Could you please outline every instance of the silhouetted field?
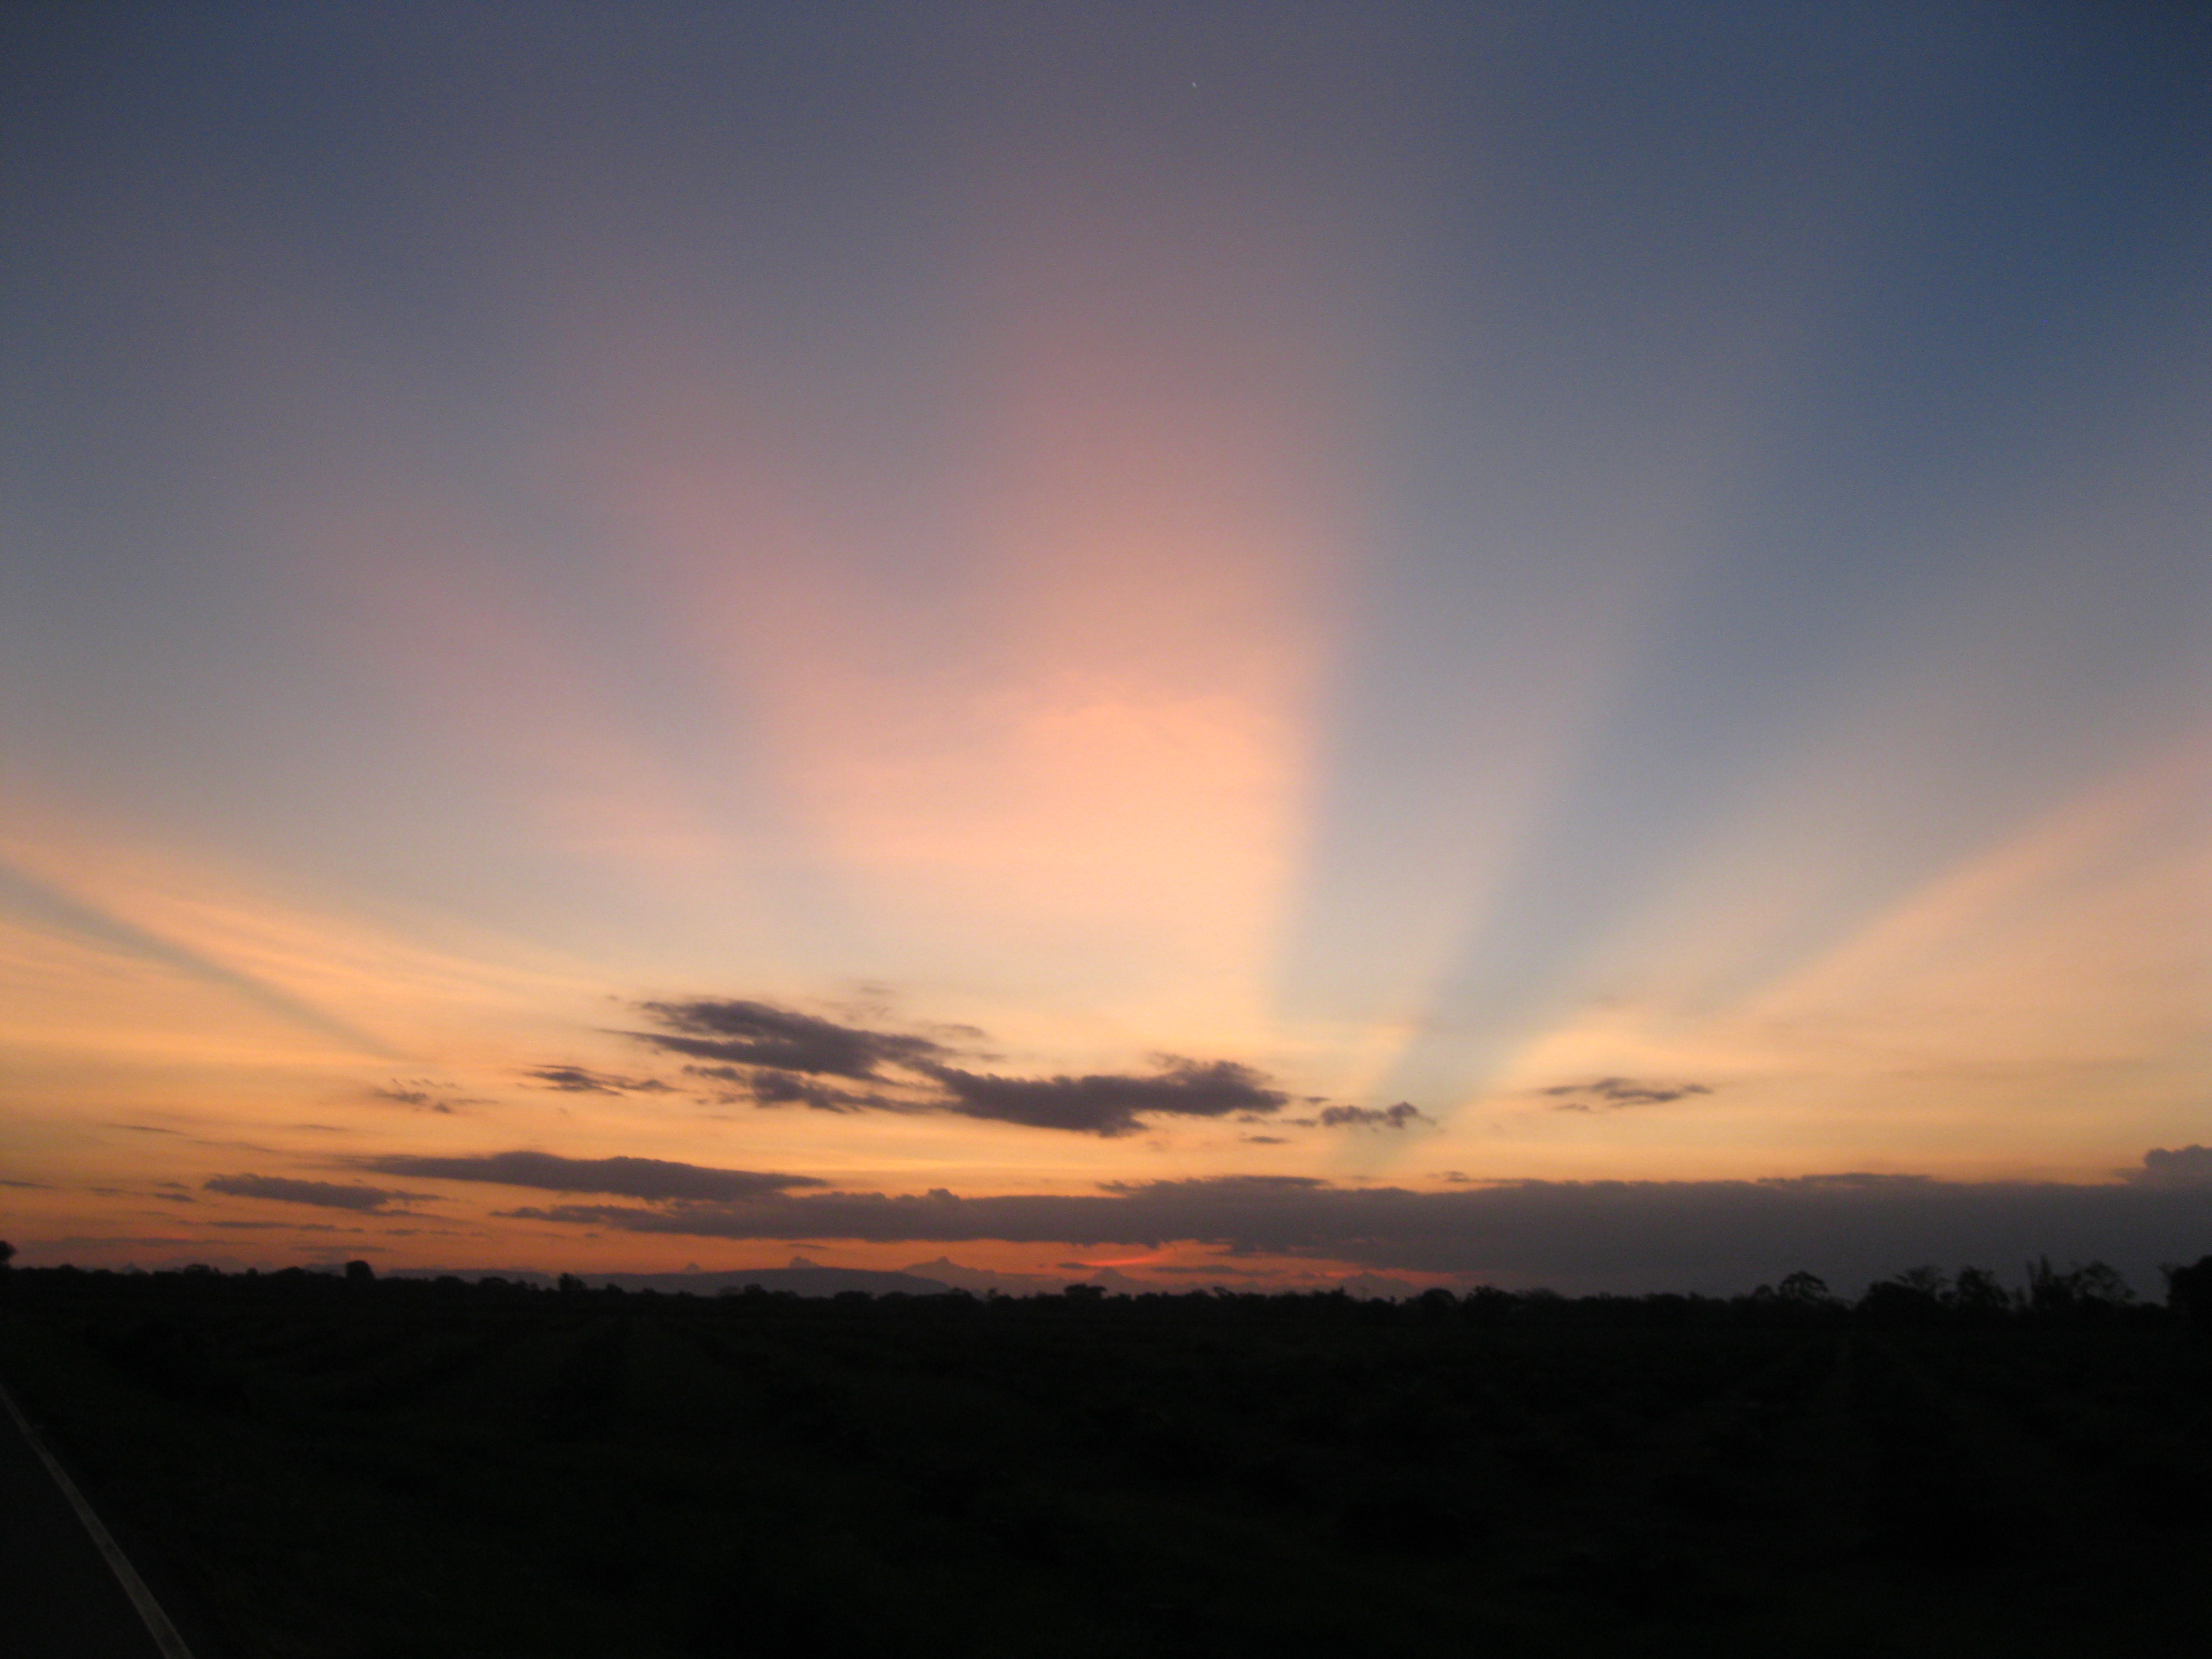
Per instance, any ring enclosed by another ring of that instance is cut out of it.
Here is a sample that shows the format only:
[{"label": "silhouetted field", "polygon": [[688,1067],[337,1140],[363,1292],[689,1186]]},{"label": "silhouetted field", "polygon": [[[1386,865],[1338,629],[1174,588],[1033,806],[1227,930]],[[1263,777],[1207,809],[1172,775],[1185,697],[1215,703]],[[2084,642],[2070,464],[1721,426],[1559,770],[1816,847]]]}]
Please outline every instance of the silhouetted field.
[{"label": "silhouetted field", "polygon": [[690,1297],[317,1275],[114,1274],[17,1270],[6,1291],[4,1375],[140,1550],[204,1659],[479,1656],[1234,1656],[2162,1654],[2203,1651],[2212,1534],[2212,1342],[2179,1310],[2125,1306],[2095,1273],[2044,1273],[2035,1304],[1923,1274],[1844,1307],[1808,1281],[1735,1301],[1434,1293],[1402,1306],[1328,1297]]}]

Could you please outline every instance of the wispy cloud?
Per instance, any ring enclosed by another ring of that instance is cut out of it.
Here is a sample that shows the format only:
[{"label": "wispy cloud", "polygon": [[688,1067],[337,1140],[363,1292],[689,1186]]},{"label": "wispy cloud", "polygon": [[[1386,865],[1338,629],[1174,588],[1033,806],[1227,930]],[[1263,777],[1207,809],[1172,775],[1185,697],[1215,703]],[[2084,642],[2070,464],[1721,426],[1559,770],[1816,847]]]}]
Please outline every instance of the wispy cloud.
[{"label": "wispy cloud", "polygon": [[1552,1110],[1580,1113],[1604,1112],[1633,1107],[1662,1104],[1694,1096],[1709,1095],[1714,1091],[1708,1085],[1693,1082],[1670,1084],[1609,1075],[1588,1083],[1564,1085],[1543,1089],[1539,1093],[1557,1102]]},{"label": "wispy cloud", "polygon": [[539,1086],[566,1092],[619,1097],[634,1093],[664,1093],[672,1091],[672,1085],[659,1079],[635,1078],[596,1071],[579,1066],[553,1065],[527,1068],[523,1074],[535,1080]]},{"label": "wispy cloud", "polygon": [[1350,1105],[1327,1106],[1315,1117],[1281,1120],[1286,1124],[1303,1127],[1386,1129],[1402,1130],[1416,1123],[1434,1124],[1435,1121],[1408,1103],[1401,1102],[1387,1108],[1365,1108]]},{"label": "wispy cloud", "polygon": [[455,1103],[423,1089],[405,1087],[396,1083],[391,1086],[373,1087],[368,1091],[369,1098],[449,1115],[455,1111]]},{"label": "wispy cloud", "polygon": [[317,1223],[217,1219],[202,1224],[230,1231],[278,1231],[290,1232],[338,1232],[358,1233],[366,1230],[357,1227],[339,1227],[331,1224]]},{"label": "wispy cloud", "polygon": [[359,1184],[348,1184],[250,1174],[214,1176],[203,1182],[204,1189],[229,1195],[294,1203],[365,1212],[384,1212],[392,1203],[430,1199],[436,1195],[380,1188]]},{"label": "wispy cloud", "polygon": [[390,1054],[385,1043],[260,976],[237,969],[97,906],[9,862],[0,860],[0,907],[103,950],[149,962],[184,974],[203,984],[228,992],[261,1011],[356,1053]]},{"label": "wispy cloud", "polygon": [[360,1160],[358,1167],[373,1172],[412,1178],[475,1182],[565,1193],[600,1193],[653,1200],[732,1201],[774,1194],[790,1188],[822,1187],[828,1183],[809,1176],[741,1170],[632,1157],[577,1159],[520,1150],[491,1154],[447,1157],[392,1155]]},{"label": "wispy cloud", "polygon": [[467,1108],[494,1103],[486,1097],[462,1093],[454,1084],[431,1076],[390,1079],[386,1085],[368,1090],[369,1098],[443,1115],[453,1115]]}]

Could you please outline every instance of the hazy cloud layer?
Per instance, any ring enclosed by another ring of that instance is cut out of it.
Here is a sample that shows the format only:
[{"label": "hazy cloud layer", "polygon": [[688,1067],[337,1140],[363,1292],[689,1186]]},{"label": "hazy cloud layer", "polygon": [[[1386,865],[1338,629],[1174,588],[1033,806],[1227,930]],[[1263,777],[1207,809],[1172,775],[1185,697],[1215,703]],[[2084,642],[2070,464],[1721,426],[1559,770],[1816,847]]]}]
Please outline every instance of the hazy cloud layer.
[{"label": "hazy cloud layer", "polygon": [[336,1232],[361,1233],[366,1230],[359,1227],[338,1227],[331,1224],[219,1219],[202,1224],[213,1228],[232,1231],[279,1231],[289,1232]]},{"label": "hazy cloud layer", "polygon": [[718,1168],[635,1157],[574,1159],[531,1151],[514,1151],[493,1154],[447,1157],[392,1155],[362,1160],[359,1167],[386,1175],[482,1182],[558,1192],[607,1194],[643,1200],[727,1203],[774,1194],[790,1188],[819,1187],[827,1183],[813,1177]]},{"label": "hazy cloud layer", "polygon": [[366,1212],[380,1212],[390,1203],[429,1198],[434,1195],[349,1184],[251,1174],[212,1176],[203,1183],[204,1189],[235,1196],[270,1200]]},{"label": "hazy cloud layer", "polygon": [[2108,1260],[2146,1289],[2155,1288],[2157,1264],[2212,1253],[2212,1189],[2130,1182],[2100,1187],[2045,1182],[1964,1183],[1920,1176],[1845,1174],[1759,1181],[1662,1182],[1512,1182],[1436,1192],[1345,1186],[1304,1177],[1244,1176],[1114,1184],[1097,1194],[962,1198],[941,1188],[920,1195],[827,1193],[721,1204],[681,1203],[649,1210],[617,1206],[567,1206],[511,1212],[522,1218],[644,1232],[744,1239],[848,1238],[866,1241],[951,1243],[988,1239],[1076,1246],[1201,1243],[1243,1253],[1310,1256],[1380,1269],[1462,1273],[1583,1289],[1738,1291],[1802,1267],[1846,1285],[1922,1263],[1984,1265],[2012,1274],[2034,1255]]},{"label": "hazy cloud layer", "polygon": [[1668,1084],[1613,1076],[1587,1083],[1565,1085],[1544,1089],[1539,1093],[1557,1102],[1551,1109],[1580,1113],[1601,1112],[1631,1107],[1665,1103],[1692,1096],[1711,1094],[1711,1086],[1696,1083]]}]

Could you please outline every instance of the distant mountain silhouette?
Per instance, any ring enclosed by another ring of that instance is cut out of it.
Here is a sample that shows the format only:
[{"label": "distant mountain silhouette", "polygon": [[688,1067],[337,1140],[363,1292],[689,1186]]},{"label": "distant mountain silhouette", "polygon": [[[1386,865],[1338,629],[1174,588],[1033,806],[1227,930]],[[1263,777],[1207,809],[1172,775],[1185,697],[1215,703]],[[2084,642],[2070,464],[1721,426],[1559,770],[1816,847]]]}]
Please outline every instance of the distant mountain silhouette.
[{"label": "distant mountain silhouette", "polygon": [[994,1290],[1008,1295],[1056,1294],[1074,1277],[1066,1273],[1010,1273],[965,1266],[941,1255],[934,1261],[908,1264],[905,1273],[938,1279],[950,1286],[980,1293]]}]

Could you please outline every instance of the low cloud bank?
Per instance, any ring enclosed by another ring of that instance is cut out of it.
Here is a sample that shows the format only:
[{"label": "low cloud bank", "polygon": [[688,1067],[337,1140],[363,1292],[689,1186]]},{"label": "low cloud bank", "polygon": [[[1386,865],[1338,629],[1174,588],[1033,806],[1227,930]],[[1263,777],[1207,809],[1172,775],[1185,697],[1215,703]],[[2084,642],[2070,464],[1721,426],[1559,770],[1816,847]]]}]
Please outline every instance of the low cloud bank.
[{"label": "low cloud bank", "polygon": [[2125,1172],[2125,1178],[2134,1183],[2149,1187],[2182,1189],[2197,1188],[2212,1191],[2212,1147],[2193,1145],[2176,1149],[2153,1149],[2145,1154],[2141,1169]]},{"label": "low cloud bank", "polygon": [[635,1232],[745,1240],[843,1239],[884,1243],[1049,1242],[1077,1247],[1194,1243],[1243,1254],[1300,1256],[1375,1269],[1461,1274],[1571,1290],[1738,1291],[1801,1268],[1845,1286],[1923,1264],[1987,1266],[2010,1275],[2033,1257],[2106,1260],[2147,1291],[2157,1286],[2156,1266],[2212,1254],[2212,1185],[2137,1179],[2104,1187],[2051,1182],[1959,1182],[1914,1176],[1843,1174],[1755,1181],[1666,1182],[1511,1182],[1437,1192],[1340,1185],[1311,1178],[1249,1176],[1116,1183],[1095,1194],[960,1197],[943,1188],[916,1196],[836,1192],[767,1194],[721,1203],[681,1199],[656,1207],[569,1204],[505,1212],[516,1218]]}]

